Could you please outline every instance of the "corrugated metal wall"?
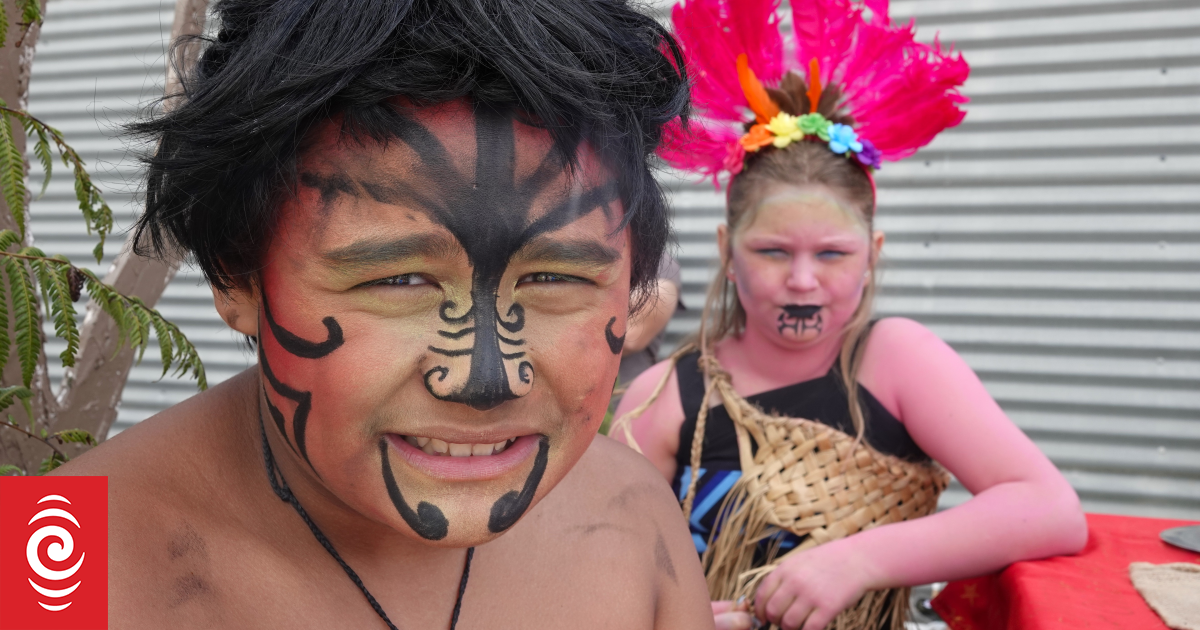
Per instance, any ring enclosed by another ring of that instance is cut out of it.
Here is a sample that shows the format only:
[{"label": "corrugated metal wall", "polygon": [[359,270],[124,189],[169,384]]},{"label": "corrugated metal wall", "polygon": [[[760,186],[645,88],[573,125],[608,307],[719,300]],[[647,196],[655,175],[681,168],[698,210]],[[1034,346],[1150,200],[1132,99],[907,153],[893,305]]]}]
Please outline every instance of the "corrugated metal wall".
[{"label": "corrugated metal wall", "polygon": [[[1200,518],[1200,219],[1200,2],[1190,0],[912,0],[893,4],[895,18],[918,17],[921,37],[955,41],[975,69],[966,91],[973,99],[966,122],[905,163],[886,166],[880,175],[879,226],[888,233],[881,314],[911,317],[927,324],[966,357],[1010,415],[1062,468],[1092,511]],[[112,129],[161,88],[164,33],[170,31],[171,3],[152,0],[52,0],[34,71],[30,110],[63,130],[82,152],[114,164],[104,171],[105,190],[130,190],[137,173]],[[723,205],[710,186],[671,178],[688,310],[670,324],[673,340],[694,328],[715,255],[714,233]],[[178,277],[159,306],[197,342],[214,383],[249,364],[234,335],[219,324],[207,293],[193,274]],[[60,180],[34,209],[39,246],[83,260],[89,247],[73,228],[75,212],[67,180]],[[150,351],[143,367],[134,370],[121,411],[121,427],[141,419],[195,391],[191,383],[158,378]],[[130,217],[129,195],[110,195]],[[944,503],[962,501],[966,493],[949,492]]]}]

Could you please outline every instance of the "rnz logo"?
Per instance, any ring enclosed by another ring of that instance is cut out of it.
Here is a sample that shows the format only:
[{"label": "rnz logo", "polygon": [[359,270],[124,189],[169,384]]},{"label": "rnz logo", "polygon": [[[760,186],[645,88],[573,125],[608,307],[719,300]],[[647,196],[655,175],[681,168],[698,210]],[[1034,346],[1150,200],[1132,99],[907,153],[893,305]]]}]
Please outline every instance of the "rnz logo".
[{"label": "rnz logo", "polygon": [[[72,533],[55,522],[68,521],[78,531],[80,524],[73,514],[69,511],[70,501],[61,495],[51,494],[38,499],[38,504],[62,504],[63,507],[46,507],[35,514],[29,522],[30,526],[40,521],[48,523],[39,527],[30,537],[26,545],[26,557],[29,567],[43,581],[50,584],[53,588],[40,585],[30,577],[29,584],[40,596],[37,603],[46,610],[53,612],[63,611],[71,605],[70,596],[82,585],[82,580],[71,581],[79,572],[85,560],[86,552],[81,551],[76,562],[66,570],[55,570],[47,567],[40,557],[42,544],[47,539],[52,541],[45,549],[46,556],[55,563],[66,563],[74,556],[75,544]],[[43,596],[52,603],[42,601]]]},{"label": "rnz logo", "polygon": [[0,630],[106,630],[108,626],[107,588],[108,584],[108,502],[106,477],[16,477],[0,476]]}]

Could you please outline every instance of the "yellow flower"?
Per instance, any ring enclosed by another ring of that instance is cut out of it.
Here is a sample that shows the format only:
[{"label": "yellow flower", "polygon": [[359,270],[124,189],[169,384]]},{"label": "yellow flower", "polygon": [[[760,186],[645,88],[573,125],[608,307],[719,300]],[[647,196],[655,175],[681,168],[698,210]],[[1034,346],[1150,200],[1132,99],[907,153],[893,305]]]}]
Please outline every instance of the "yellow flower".
[{"label": "yellow flower", "polygon": [[798,119],[794,116],[781,112],[770,120],[767,126],[775,137],[773,141],[774,146],[778,148],[784,148],[794,141],[798,141],[804,138],[804,132],[798,127]]}]

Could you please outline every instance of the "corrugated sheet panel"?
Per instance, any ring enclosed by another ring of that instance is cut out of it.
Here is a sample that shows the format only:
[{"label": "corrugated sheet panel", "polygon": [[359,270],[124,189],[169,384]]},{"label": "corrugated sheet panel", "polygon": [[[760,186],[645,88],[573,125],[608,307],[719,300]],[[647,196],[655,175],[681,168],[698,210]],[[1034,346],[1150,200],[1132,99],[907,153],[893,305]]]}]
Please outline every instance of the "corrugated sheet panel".
[{"label": "corrugated sheet panel", "polygon": [[[140,182],[137,155],[140,148],[120,136],[120,128],[162,94],[165,70],[166,44],[173,18],[174,2],[170,0],[51,0],[33,67],[28,111],[59,129],[84,158],[116,216],[119,230],[129,228],[138,206],[134,197]],[[177,323],[197,346],[206,367],[211,385],[225,379],[253,362],[237,338],[217,317],[209,291],[199,276],[184,269],[171,284],[157,307],[166,317]],[[59,163],[46,194],[32,204],[33,228],[37,245],[49,253],[62,253],[102,274],[107,271],[123,243],[124,232],[114,237],[106,247],[106,259],[97,265],[89,253],[95,242],[83,229],[73,192],[71,174]],[[161,378],[156,343],[146,352],[143,362],[133,368],[120,409],[117,431],[195,393],[195,381]],[[62,345],[52,341],[48,348],[52,370],[60,374],[57,355]],[[36,167],[31,176],[31,188],[40,189],[42,178]],[[48,339],[54,330],[47,326]]]},{"label": "corrugated sheet panel", "polygon": [[[921,0],[893,3],[894,18],[917,17],[921,39],[956,43],[974,69],[965,91],[972,99],[967,120],[912,158],[881,170],[878,226],[887,233],[880,315],[910,317],[926,324],[961,352],[1004,408],[1069,477],[1090,511],[1200,518],[1200,2],[1187,1],[1008,0]],[[715,226],[722,220],[723,203],[709,185],[677,180],[672,184],[688,311],[669,327],[674,340],[695,329],[704,292],[715,265]],[[942,501],[947,506],[963,501],[968,495],[956,485]]]},{"label": "corrugated sheet panel", "polygon": [[[888,233],[881,314],[907,316],[924,322],[962,353],[1008,412],[1062,468],[1092,511],[1200,518],[1200,181],[1200,6],[1193,0],[911,0],[893,3],[894,17],[918,17],[921,38],[956,42],[975,69],[966,91],[973,99],[967,121],[906,162],[887,166],[880,174],[879,226]],[[52,0],[34,71],[30,110],[60,127],[92,163],[103,163],[100,180],[128,226],[137,174],[127,145],[114,138],[115,127],[161,91],[164,35],[170,29],[171,3],[152,0]],[[709,186],[667,176],[673,195],[688,310],[671,323],[672,340],[694,329],[715,256],[714,230],[722,215],[722,201]],[[198,343],[214,384],[249,364],[239,342],[216,318],[208,293],[193,274],[178,277],[159,306]],[[39,246],[83,260],[90,246],[77,228],[68,180],[62,179],[34,207]],[[133,373],[121,408],[120,427],[141,419],[195,391],[190,382],[160,380],[150,353]],[[955,488],[944,503],[961,502],[966,493]]]}]

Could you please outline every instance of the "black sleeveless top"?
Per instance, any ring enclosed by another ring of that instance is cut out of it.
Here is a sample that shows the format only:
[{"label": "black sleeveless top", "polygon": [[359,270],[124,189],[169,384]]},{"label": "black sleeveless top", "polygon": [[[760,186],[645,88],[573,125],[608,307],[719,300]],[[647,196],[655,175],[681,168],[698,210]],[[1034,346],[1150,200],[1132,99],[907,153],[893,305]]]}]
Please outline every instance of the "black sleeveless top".
[{"label": "black sleeveless top", "polygon": [[[722,404],[710,409],[706,421],[699,479],[689,526],[698,552],[704,552],[723,499],[741,475],[736,434],[732,418]],[[748,401],[769,413],[818,421],[852,436],[856,435],[839,369],[836,363],[824,376],[746,397]],[[698,364],[699,351],[681,357],[676,367],[680,396],[684,414],[676,460],[677,465],[673,485],[681,502],[685,498],[691,475],[691,451],[698,413],[704,401],[705,382]],[[904,427],[870,392],[860,385],[858,395],[864,415],[864,441],[877,451],[916,463],[931,460],[911,438]],[[780,543],[780,553],[786,552],[801,540],[796,536],[786,533]]]}]

